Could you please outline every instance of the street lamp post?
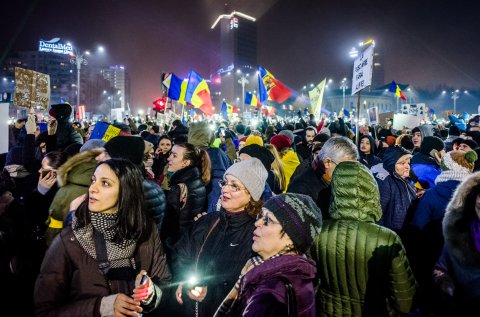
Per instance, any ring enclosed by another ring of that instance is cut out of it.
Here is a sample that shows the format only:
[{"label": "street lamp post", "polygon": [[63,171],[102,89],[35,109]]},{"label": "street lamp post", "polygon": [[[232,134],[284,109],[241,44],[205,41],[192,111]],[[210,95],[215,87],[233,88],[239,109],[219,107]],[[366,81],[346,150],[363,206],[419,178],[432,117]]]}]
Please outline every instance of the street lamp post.
[{"label": "street lamp post", "polygon": [[451,98],[453,99],[454,105],[454,116],[456,113],[456,101],[459,97],[459,91],[458,89],[454,91],[453,90]]},{"label": "street lamp post", "polygon": [[[238,81],[239,85],[240,83],[242,87],[242,96],[241,100],[244,100],[245,96],[245,85],[249,83],[248,79],[242,73],[242,75]],[[245,112],[245,104],[243,101],[244,106],[243,107],[243,112]]]},{"label": "street lamp post", "polygon": [[343,107],[345,110],[345,92],[347,88],[347,80],[346,78],[343,78],[342,82],[341,80],[341,84],[340,88],[342,89],[343,95]]}]

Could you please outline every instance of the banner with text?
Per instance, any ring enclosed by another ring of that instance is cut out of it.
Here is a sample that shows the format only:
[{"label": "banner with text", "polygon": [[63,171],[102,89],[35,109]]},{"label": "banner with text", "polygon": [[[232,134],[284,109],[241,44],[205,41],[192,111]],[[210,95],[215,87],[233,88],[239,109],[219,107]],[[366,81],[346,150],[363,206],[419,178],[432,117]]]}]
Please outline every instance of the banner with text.
[{"label": "banner with text", "polygon": [[372,78],[373,60],[373,53],[374,49],[373,45],[369,46],[354,62],[353,74],[352,83],[352,95],[365,88],[371,85]]}]

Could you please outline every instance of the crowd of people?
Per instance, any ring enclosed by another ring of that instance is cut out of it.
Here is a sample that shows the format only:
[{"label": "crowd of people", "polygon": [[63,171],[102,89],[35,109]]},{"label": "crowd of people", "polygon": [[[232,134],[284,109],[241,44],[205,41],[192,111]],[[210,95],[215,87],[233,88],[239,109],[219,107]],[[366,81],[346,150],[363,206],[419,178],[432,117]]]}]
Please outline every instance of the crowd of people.
[{"label": "crowd of people", "polygon": [[72,108],[68,103],[50,106],[47,130],[42,132],[34,114],[18,119],[9,127],[9,152],[1,154],[0,199],[0,298],[5,302],[4,313],[25,316],[240,316],[475,316],[480,297],[480,138],[480,115],[451,115],[445,126],[435,122],[410,129],[393,130],[391,124],[355,127],[348,119],[340,116],[317,118],[313,115],[277,120],[216,120],[184,123],[178,119],[166,124],[150,119],[108,123],[122,130],[120,134],[106,141],[92,137],[96,123],[71,122]]}]

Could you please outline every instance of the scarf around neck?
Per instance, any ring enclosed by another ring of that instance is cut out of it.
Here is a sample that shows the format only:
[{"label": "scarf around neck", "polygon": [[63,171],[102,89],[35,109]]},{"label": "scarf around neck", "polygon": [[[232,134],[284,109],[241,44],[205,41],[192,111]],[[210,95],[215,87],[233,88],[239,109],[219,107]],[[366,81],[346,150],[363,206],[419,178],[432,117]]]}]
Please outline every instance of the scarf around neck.
[{"label": "scarf around neck", "polygon": [[94,228],[104,236],[106,244],[107,256],[108,259],[112,268],[128,267],[132,266],[135,268],[133,255],[136,247],[136,241],[132,239],[124,240],[119,243],[113,241],[117,232],[116,228],[117,214],[108,214],[96,212],[89,212],[91,222],[84,227],[79,227],[78,220],[74,213],[72,223],[73,232],[81,246],[92,258],[97,259],[95,244],[93,233]]}]

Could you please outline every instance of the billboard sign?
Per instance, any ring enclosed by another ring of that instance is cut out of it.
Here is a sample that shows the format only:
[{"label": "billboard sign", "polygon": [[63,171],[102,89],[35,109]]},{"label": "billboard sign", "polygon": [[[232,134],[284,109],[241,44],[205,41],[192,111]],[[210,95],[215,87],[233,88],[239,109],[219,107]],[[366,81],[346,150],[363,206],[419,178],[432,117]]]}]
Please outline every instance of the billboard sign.
[{"label": "billboard sign", "polygon": [[73,48],[73,47],[70,43],[66,43],[62,42],[60,38],[54,38],[48,41],[44,40],[40,40],[39,43],[38,51],[43,52],[49,52],[68,55],[74,55]]}]

